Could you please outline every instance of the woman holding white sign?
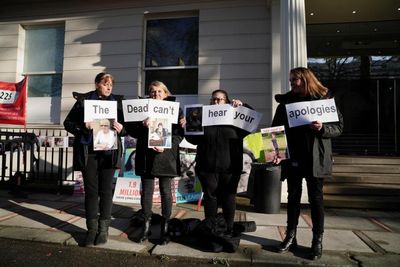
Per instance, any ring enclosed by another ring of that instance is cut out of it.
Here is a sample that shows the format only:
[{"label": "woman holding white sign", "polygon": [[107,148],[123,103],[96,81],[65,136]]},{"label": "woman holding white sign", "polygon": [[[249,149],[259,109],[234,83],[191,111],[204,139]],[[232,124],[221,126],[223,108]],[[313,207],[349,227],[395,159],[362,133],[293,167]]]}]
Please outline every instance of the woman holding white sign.
[{"label": "woman holding white sign", "polygon": [[[226,223],[226,231],[222,233],[227,240],[231,238],[232,234],[236,204],[235,198],[243,166],[243,138],[250,133],[232,125],[215,125],[211,126],[204,126],[204,135],[187,135],[186,139],[197,146],[196,164],[195,169],[201,183],[204,194],[204,204],[205,220],[210,233],[215,233],[217,228],[217,218],[218,204],[222,205],[223,213],[223,217]],[[226,91],[218,89],[214,91],[210,100],[211,105],[231,104],[233,107],[244,106],[251,108],[237,99],[230,100]],[[232,252],[237,248],[233,246],[227,247],[223,246],[224,251]]]},{"label": "woman holding white sign", "polygon": [[[287,179],[288,193],[287,218],[287,229],[285,238],[278,248],[278,253],[284,253],[297,247],[296,233],[301,206],[302,184],[302,179],[305,178],[307,185],[308,194],[311,210],[312,227],[313,235],[310,257],[310,259],[315,260],[320,258],[322,254],[322,243],[324,228],[323,183],[324,178],[331,177],[332,169],[332,148],[330,138],[339,136],[342,132],[343,128],[343,119],[338,111],[338,121],[334,122],[324,123],[320,121],[314,121],[309,124],[290,128],[289,127],[286,105],[304,101],[315,101],[329,98],[328,93],[328,89],[320,83],[313,73],[307,68],[300,67],[290,70],[290,83],[292,90],[285,94],[275,96],[276,101],[279,103],[271,126],[279,126],[284,125],[287,136],[288,149],[290,154],[290,159],[282,161],[282,173],[281,180]],[[281,159],[279,155],[274,158],[273,163],[277,165],[281,163]]]},{"label": "woman holding white sign", "polygon": [[[123,96],[112,94],[114,79],[112,75],[107,73],[101,72],[95,78],[95,84],[96,90],[83,94],[73,93],[76,102],[65,119],[64,124],[65,129],[75,136],[73,147],[74,157],[74,171],[81,171],[84,179],[85,199],[85,211],[87,230],[86,238],[84,242],[84,246],[100,245],[106,243],[108,239],[108,229],[110,224],[112,205],[112,184],[115,170],[121,166],[122,146],[120,136],[127,135],[121,122],[123,117],[122,106],[122,102]],[[84,116],[85,100],[117,101],[117,120],[113,119],[113,124],[111,125],[109,119],[101,120],[101,128],[111,128],[118,134],[117,143],[117,149],[107,150],[104,146],[101,151],[96,149],[97,142],[93,136],[94,122],[84,122]]]},{"label": "woman holding white sign", "polygon": [[[172,207],[173,201],[171,189],[171,179],[180,175],[179,144],[182,140],[183,135],[184,119],[181,110],[179,113],[179,124],[172,124],[172,143],[171,148],[166,148],[161,145],[149,147],[149,137],[153,136],[149,132],[149,128],[155,120],[155,118],[148,118],[139,122],[132,122],[126,123],[126,127],[129,134],[133,137],[137,138],[135,164],[135,174],[141,176],[142,193],[141,198],[142,214],[139,215],[144,223],[139,235],[135,238],[137,242],[142,242],[149,238],[150,232],[154,186],[154,181],[157,176],[159,183],[161,199],[162,220],[161,223],[161,244],[165,244],[169,242],[168,229],[168,224],[172,211]],[[149,97],[158,100],[175,101],[165,84],[159,81],[153,81],[149,87]],[[156,128],[161,131],[161,136],[156,133],[159,139],[163,139],[166,134],[162,124],[158,123]]]}]

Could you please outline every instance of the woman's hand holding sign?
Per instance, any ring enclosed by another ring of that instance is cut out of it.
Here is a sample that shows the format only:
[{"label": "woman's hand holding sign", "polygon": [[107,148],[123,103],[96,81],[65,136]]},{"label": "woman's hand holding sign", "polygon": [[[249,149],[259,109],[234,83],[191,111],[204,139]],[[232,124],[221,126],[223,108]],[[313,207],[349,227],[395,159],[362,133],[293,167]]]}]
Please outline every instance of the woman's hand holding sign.
[{"label": "woman's hand holding sign", "polygon": [[232,99],[231,104],[234,108],[235,107],[242,106],[243,104],[240,100],[236,99]]},{"label": "woman's hand holding sign", "polygon": [[320,131],[323,125],[321,121],[315,120],[317,121],[313,121],[310,125],[310,128],[316,131]]}]

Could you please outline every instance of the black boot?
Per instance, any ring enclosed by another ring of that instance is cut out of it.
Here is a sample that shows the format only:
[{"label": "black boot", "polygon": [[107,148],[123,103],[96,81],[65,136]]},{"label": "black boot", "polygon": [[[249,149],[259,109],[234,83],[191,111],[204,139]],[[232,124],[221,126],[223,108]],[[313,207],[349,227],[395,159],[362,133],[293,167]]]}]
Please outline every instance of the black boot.
[{"label": "black boot", "polygon": [[87,230],[85,240],[83,246],[88,247],[93,246],[94,244],[98,229],[98,220],[96,219],[88,219],[86,220]]},{"label": "black boot", "polygon": [[289,250],[291,251],[297,248],[296,231],[297,230],[288,230],[287,229],[285,238],[278,247],[277,249],[278,253],[284,253],[289,251]]},{"label": "black boot", "polygon": [[110,220],[104,219],[100,219],[99,222],[99,231],[96,237],[95,241],[95,245],[99,245],[107,243],[108,239],[108,233],[110,222]]},{"label": "black boot", "polygon": [[322,254],[322,244],[323,234],[313,234],[312,244],[311,248],[311,252],[309,258],[312,260],[316,260],[321,258]]},{"label": "black boot", "polygon": [[145,219],[142,226],[141,227],[141,231],[137,240],[138,243],[140,243],[148,239],[148,238],[151,234],[151,229],[150,231],[151,225],[151,217],[147,218],[145,218]]},{"label": "black boot", "polygon": [[169,227],[169,219],[162,217],[161,221],[161,225],[160,237],[161,245],[165,245],[169,243],[170,239],[168,227]]}]

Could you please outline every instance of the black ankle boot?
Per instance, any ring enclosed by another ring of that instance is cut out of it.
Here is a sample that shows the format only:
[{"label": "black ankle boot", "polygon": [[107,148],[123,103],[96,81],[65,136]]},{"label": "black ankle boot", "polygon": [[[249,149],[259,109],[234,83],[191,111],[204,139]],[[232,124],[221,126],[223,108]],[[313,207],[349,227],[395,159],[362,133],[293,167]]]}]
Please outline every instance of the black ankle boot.
[{"label": "black ankle boot", "polygon": [[108,239],[108,233],[110,222],[110,220],[104,219],[100,219],[99,222],[99,230],[95,240],[95,245],[101,245],[107,243]]},{"label": "black ankle boot", "polygon": [[161,226],[160,237],[161,245],[165,245],[169,243],[170,239],[168,228],[169,226],[169,219],[162,217],[161,222]]},{"label": "black ankle boot", "polygon": [[151,234],[151,229],[150,231],[151,225],[151,217],[145,219],[142,226],[141,227],[141,234],[140,232],[138,240],[137,242],[139,243],[143,242],[148,239],[148,238]]},{"label": "black ankle boot", "polygon": [[311,251],[309,258],[312,260],[316,260],[321,258],[322,254],[322,243],[323,235],[321,234],[313,234],[313,238],[312,242]]},{"label": "black ankle boot", "polygon": [[277,249],[278,253],[284,253],[290,251],[288,250],[293,250],[297,248],[296,231],[297,230],[287,230],[285,238],[278,247]]},{"label": "black ankle boot", "polygon": [[87,230],[85,240],[83,246],[88,247],[93,246],[95,242],[96,234],[97,236],[98,226],[98,220],[96,219],[88,219],[87,221],[86,219]]}]

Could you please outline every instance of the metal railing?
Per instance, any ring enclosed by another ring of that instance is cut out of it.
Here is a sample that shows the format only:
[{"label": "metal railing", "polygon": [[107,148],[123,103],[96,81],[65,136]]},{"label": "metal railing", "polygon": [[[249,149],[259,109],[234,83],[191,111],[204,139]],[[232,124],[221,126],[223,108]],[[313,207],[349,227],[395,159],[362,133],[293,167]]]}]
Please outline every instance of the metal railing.
[{"label": "metal railing", "polygon": [[[40,129],[34,128],[20,129],[0,128],[0,183],[7,183],[16,173],[22,174],[25,184],[33,183],[57,189],[61,191],[64,185],[74,182],[74,175],[72,167],[72,149],[68,141],[71,136],[64,129]],[[55,143],[54,140],[63,140],[62,145]]]}]

